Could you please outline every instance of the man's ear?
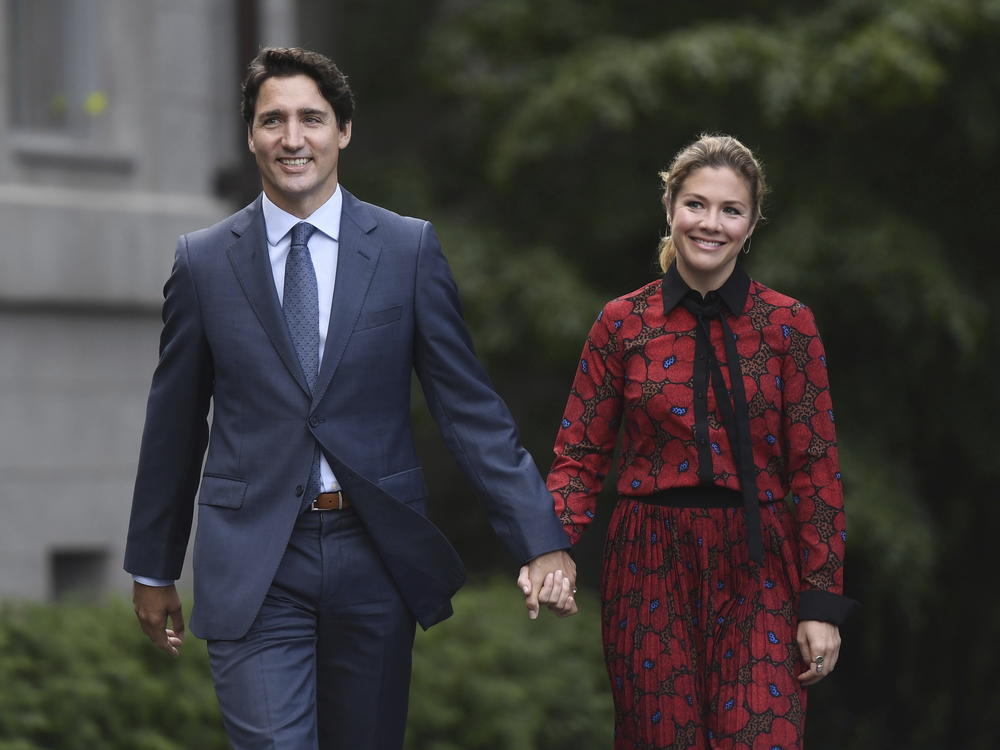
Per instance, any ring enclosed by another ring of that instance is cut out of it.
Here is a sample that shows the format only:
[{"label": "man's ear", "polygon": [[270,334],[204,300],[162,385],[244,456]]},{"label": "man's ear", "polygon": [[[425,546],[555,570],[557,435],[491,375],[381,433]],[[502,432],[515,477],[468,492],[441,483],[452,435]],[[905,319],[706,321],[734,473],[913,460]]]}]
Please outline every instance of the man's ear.
[{"label": "man's ear", "polygon": [[252,127],[248,126],[247,132],[247,136],[248,146],[250,152],[255,154],[255,149],[254,145]]},{"label": "man's ear", "polygon": [[352,121],[347,121],[344,128],[338,132],[338,145],[340,149],[345,149],[351,140],[352,126]]}]

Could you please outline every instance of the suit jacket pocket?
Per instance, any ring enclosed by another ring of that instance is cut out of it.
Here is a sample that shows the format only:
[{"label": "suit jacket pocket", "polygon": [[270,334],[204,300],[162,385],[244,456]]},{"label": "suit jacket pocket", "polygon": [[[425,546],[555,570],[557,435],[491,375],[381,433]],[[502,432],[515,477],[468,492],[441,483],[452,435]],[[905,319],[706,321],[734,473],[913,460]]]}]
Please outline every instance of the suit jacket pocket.
[{"label": "suit jacket pocket", "polygon": [[402,308],[401,304],[391,307],[366,313],[361,316],[355,328],[356,331],[359,331],[384,325],[400,320]]},{"label": "suit jacket pocket", "polygon": [[380,489],[400,501],[409,504],[416,503],[426,498],[427,491],[421,468],[417,467],[384,477],[378,480],[377,484]]},{"label": "suit jacket pocket", "polygon": [[199,492],[199,504],[235,509],[242,508],[247,487],[247,481],[221,476],[206,474],[202,480]]}]

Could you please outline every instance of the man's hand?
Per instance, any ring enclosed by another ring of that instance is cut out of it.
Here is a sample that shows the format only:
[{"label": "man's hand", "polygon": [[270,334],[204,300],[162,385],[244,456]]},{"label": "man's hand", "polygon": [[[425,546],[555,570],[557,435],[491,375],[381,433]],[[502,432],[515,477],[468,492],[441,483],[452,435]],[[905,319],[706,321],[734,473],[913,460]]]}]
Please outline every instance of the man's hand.
[{"label": "man's hand", "polygon": [[529,618],[536,619],[539,613],[540,605],[544,604],[559,616],[564,617],[574,614],[578,611],[574,596],[576,592],[576,565],[566,550],[559,550],[538,556],[520,569],[517,583],[524,595]]},{"label": "man's hand", "polygon": [[798,624],[797,639],[803,663],[810,665],[807,670],[798,676],[798,680],[805,686],[814,685],[835,670],[838,659],[841,642],[838,626],[829,623],[813,620],[803,620]]},{"label": "man's hand", "polygon": [[[134,581],[133,586],[133,598],[134,610],[143,631],[155,645],[173,656],[177,656],[184,637],[184,623],[180,599],[174,585],[164,586],[148,586]],[[166,628],[168,616],[173,628]]]}]

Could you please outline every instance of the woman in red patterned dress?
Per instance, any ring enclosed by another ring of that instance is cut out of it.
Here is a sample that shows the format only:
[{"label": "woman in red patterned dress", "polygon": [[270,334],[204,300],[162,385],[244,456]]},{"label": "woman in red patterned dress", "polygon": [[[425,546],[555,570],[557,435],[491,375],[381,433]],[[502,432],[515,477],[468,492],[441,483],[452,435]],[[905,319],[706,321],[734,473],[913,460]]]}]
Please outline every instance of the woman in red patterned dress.
[{"label": "woman in red patterned dress", "polygon": [[765,184],[759,163],[743,144],[728,136],[704,136],[678,153],[668,171],[661,174],[670,235],[660,243],[662,278],[605,305],[587,337],[554,448],[556,456],[548,480],[558,514],[574,544],[590,522],[620,431],[622,440],[615,505],[606,542],[602,581],[602,631],[615,708],[615,749],[802,748],[807,687],[829,675],[836,666],[840,644],[839,627],[855,603],[842,595],[845,534],[842,492],[824,350],[808,307],[749,278],[738,260],[760,217]]}]

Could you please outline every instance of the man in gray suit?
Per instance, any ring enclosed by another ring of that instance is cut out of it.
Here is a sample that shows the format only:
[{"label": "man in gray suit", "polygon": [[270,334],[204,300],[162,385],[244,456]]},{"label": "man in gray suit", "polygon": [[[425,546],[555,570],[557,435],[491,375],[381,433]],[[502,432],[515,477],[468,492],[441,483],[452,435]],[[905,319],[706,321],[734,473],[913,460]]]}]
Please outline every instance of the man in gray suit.
[{"label": "man in gray suit", "polygon": [[160,354],[148,401],[124,567],[135,576],[134,605],[144,631],[159,647],[176,655],[184,636],[183,612],[173,582],[180,574],[198,494],[199,516],[195,545],[193,630],[208,641],[213,675],[228,735],[237,749],[274,748],[293,750],[396,750],[402,746],[415,622],[427,628],[451,615],[450,598],[463,582],[463,565],[446,539],[425,517],[427,492],[410,429],[410,377],[414,369],[447,445],[483,498],[494,529],[524,568],[519,578],[532,618],[542,602],[562,616],[574,612],[575,568],[548,492],[476,357],[463,322],[455,286],[431,224],[362,202],[338,185],[338,154],[350,143],[353,96],[342,73],[323,55],[300,49],[265,49],[251,62],[243,87],[243,114],[263,185],[262,196],[218,225],[180,237],[165,295]]}]

